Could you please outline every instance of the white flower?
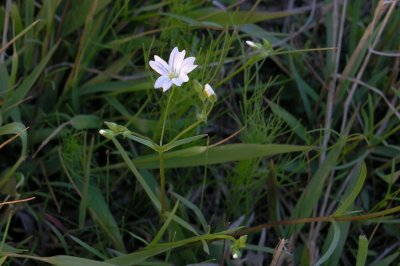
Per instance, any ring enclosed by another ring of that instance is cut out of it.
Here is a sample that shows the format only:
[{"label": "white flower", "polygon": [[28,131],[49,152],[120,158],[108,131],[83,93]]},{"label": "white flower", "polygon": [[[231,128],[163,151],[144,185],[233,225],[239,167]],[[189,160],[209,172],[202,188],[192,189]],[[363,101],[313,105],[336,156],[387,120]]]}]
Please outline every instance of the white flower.
[{"label": "white flower", "polygon": [[246,43],[248,45],[251,47],[257,48],[256,44],[252,41],[247,40]]},{"label": "white flower", "polygon": [[251,47],[255,49],[260,49],[258,50],[262,49],[262,44],[260,43],[255,43],[252,41],[248,41],[250,40],[246,41],[246,44]]},{"label": "white flower", "polygon": [[215,95],[215,93],[211,86],[207,83],[205,86],[205,91],[208,97],[212,97],[210,96]]},{"label": "white flower", "polygon": [[217,97],[216,94],[210,85],[207,83],[205,86],[204,91],[206,95],[210,100],[210,101],[214,103],[215,102]]},{"label": "white flower", "polygon": [[194,65],[195,57],[189,57],[184,60],[185,54],[185,50],[180,52],[176,46],[172,51],[169,58],[168,64],[162,59],[156,55],[154,57],[155,61],[150,61],[149,63],[151,68],[161,75],[156,81],[154,85],[155,88],[162,88],[165,93],[174,83],[177,86],[181,86],[183,82],[188,82],[189,78],[187,74],[189,73],[197,67],[197,65]]}]

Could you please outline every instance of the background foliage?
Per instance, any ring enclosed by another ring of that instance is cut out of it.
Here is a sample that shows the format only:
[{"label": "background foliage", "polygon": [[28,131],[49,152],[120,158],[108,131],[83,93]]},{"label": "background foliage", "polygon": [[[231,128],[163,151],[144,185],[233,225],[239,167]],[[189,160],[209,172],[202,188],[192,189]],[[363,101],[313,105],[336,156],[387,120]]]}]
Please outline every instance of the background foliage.
[{"label": "background foliage", "polygon": [[[206,265],[340,265],[390,265],[399,263],[399,220],[394,216],[398,209],[400,141],[399,68],[400,19],[398,1],[334,1],[224,1],[32,0],[5,0],[0,7],[0,26],[2,30],[0,60],[0,184],[2,198],[0,224],[2,240],[0,265],[49,264],[57,265],[184,265],[194,263]],[[219,98],[207,122],[185,136],[207,133],[209,137],[182,146],[168,155],[166,166],[169,211],[165,220],[160,219],[158,210],[149,196],[159,194],[158,156],[151,149],[123,137],[116,137],[120,147],[98,133],[106,121],[112,121],[158,141],[167,99],[166,95],[152,87],[156,76],[147,63],[156,54],[166,59],[175,45],[194,56],[199,67],[190,74],[190,81],[174,92],[165,139],[171,139],[194,121],[201,107],[193,81],[211,84]],[[241,259],[233,260],[228,247],[233,243],[243,248]],[[248,235],[245,247],[231,239],[243,235]],[[258,47],[247,46],[246,40],[253,40]]]}]

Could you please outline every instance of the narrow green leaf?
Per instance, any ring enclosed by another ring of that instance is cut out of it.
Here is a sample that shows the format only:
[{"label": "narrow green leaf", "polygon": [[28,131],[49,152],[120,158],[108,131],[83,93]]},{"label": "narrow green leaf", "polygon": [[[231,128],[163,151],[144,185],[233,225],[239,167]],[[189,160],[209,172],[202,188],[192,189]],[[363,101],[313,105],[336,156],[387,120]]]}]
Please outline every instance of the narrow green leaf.
[{"label": "narrow green leaf", "polygon": [[0,251],[0,255],[3,256],[3,253],[12,253],[19,254],[27,251],[28,250],[19,249],[15,248],[12,246],[6,243],[3,243],[2,251],[1,249]]},{"label": "narrow green leaf", "polygon": [[[185,198],[174,192],[172,192],[173,196],[175,197],[183,203],[183,204],[194,212],[198,220],[201,224],[203,228],[204,232],[206,232],[206,234],[209,230],[209,226],[206,221],[202,213],[198,207],[194,204]],[[207,243],[203,240],[202,239],[203,250],[208,254],[210,253]]]},{"label": "narrow green leaf", "polygon": [[[342,150],[343,144],[344,143],[340,143],[331,149],[326,158],[321,164],[318,169],[313,176],[310,182],[307,187],[302,194],[298,201],[292,214],[291,218],[294,219],[302,218],[311,216],[313,210],[317,204],[320,199],[324,186],[324,184],[331,171],[336,165]],[[298,232],[304,224],[298,224],[300,225],[288,226],[288,234],[291,235],[295,230]]]},{"label": "narrow green leaf", "polygon": [[130,158],[116,138],[112,138],[112,140],[117,149],[127,165],[132,172],[135,176],[137,180],[140,184],[150,199],[152,203],[156,208],[158,210],[162,209],[161,208],[161,204],[158,198],[140,173],[137,169],[135,165]]},{"label": "narrow green leaf", "polygon": [[[73,32],[83,25],[84,25],[86,21],[87,15],[92,7],[93,1],[85,1],[73,0],[71,4],[71,9],[67,13],[64,24],[63,31],[63,35],[64,37]],[[102,10],[112,1],[110,0],[97,0],[96,11],[95,9],[95,14],[99,13]]]},{"label": "narrow green leaf", "polygon": [[209,226],[208,225],[202,213],[198,207],[194,204],[185,198],[178,194],[174,192],[172,192],[172,195],[178,199],[180,201],[187,207],[194,212],[198,220],[201,224],[203,227],[204,232],[207,232]]},{"label": "narrow green leaf", "polygon": [[[216,164],[237,161],[252,159],[286,153],[307,151],[313,148],[310,146],[287,145],[281,144],[246,144],[242,143],[240,144],[231,144],[208,147],[209,146],[196,146],[172,152],[168,152],[164,154],[164,166],[167,168],[183,167],[200,166],[206,164]],[[158,155],[140,156],[134,160],[135,165],[139,168],[157,169],[159,166],[159,161]]]},{"label": "narrow green leaf", "polygon": [[[324,266],[336,266],[340,264],[340,260],[342,256],[344,250],[346,246],[347,239],[349,235],[350,227],[352,223],[350,222],[341,222],[336,224],[340,229],[340,239],[335,250],[326,263],[324,263]],[[328,235],[325,239],[326,242],[324,243],[322,253],[327,253],[325,252],[329,249],[329,245],[334,237],[334,233],[335,229],[333,224],[331,224],[329,228]]]},{"label": "narrow green leaf", "polygon": [[309,85],[302,79],[295,66],[292,59],[290,59],[290,68],[293,75],[293,77],[297,85],[300,96],[303,102],[304,109],[306,112],[309,121],[311,121],[313,116],[312,111],[312,106],[310,102],[309,97],[311,97],[315,102],[318,98],[318,95],[314,92],[310,85]]},{"label": "narrow green leaf", "polygon": [[80,96],[102,92],[108,93],[114,95],[118,95],[124,93],[131,93],[141,91],[146,91],[152,88],[153,84],[147,80],[129,80],[125,81],[111,81],[98,84],[87,84],[79,88],[79,96]]},{"label": "narrow green leaf", "polygon": [[207,136],[207,134],[200,134],[202,135],[198,135],[175,141],[173,143],[169,143],[163,146],[163,151],[165,152],[170,150],[176,147],[186,144],[190,143],[203,138]]},{"label": "narrow green leaf", "polygon": [[314,265],[317,266],[321,265],[328,260],[333,253],[336,248],[340,238],[340,229],[336,222],[332,222],[332,223],[334,230],[334,235],[331,243],[328,249],[325,254],[321,257],[320,258]]},{"label": "narrow green leaf", "polygon": [[78,257],[68,256],[64,255],[60,255],[58,256],[50,257],[39,259],[42,261],[58,266],[110,266],[114,266],[116,265],[108,262],[104,262],[86,259]]},{"label": "narrow green leaf", "polygon": [[14,90],[9,99],[7,99],[2,107],[1,111],[3,114],[3,119],[6,120],[11,110],[17,106],[19,102],[23,101],[29,91],[33,86],[40,74],[43,70],[49,61],[53,54],[57,49],[58,45],[55,45],[42,60],[34,69],[34,71],[27,77],[23,81],[18,87]]},{"label": "narrow green leaf", "polygon": [[357,181],[354,187],[351,188],[351,192],[348,195],[348,196],[343,202],[339,208],[335,211],[334,216],[337,216],[341,215],[347,211],[351,206],[358,195],[361,191],[365,181],[367,174],[367,169],[364,161],[361,162],[361,167],[359,177],[358,175]]},{"label": "narrow green leaf", "polygon": [[179,204],[179,200],[178,200],[175,205],[171,213],[170,211],[166,220],[154,238],[151,242],[148,247],[150,247],[156,245],[161,239],[168,227],[170,223],[178,208]]},{"label": "narrow green leaf", "polygon": [[78,238],[71,235],[68,235],[71,239],[79,245],[83,247],[84,249],[98,257],[103,260],[107,259],[106,258],[106,256],[102,254],[97,250],[91,246],[87,244]]},{"label": "narrow green leaf", "polygon": [[[120,234],[119,228],[101,192],[98,187],[89,184],[87,192],[87,207],[93,219],[99,226],[110,240],[112,241],[115,246],[119,251],[124,252],[125,249],[121,233]],[[83,184],[81,179],[75,177],[75,181],[80,191],[82,192]]]},{"label": "narrow green leaf", "polygon": [[41,257],[28,255],[18,254],[10,252],[0,252],[0,255],[5,256],[12,257],[16,257],[29,259],[41,262],[58,266],[111,266],[115,266],[118,264],[111,264],[113,263],[92,260],[78,257],[64,255],[60,255],[51,257]]},{"label": "narrow green leaf", "polygon": [[1,47],[0,48],[0,53],[1,53],[17,40],[20,38],[33,28],[39,21],[40,20],[36,20],[36,21],[32,23],[32,24],[27,27],[21,32],[11,40],[7,43]]},{"label": "narrow green leaf", "polygon": [[357,257],[356,266],[362,266],[366,265],[366,262],[368,250],[368,241],[364,234],[359,236],[358,248]]},{"label": "narrow green leaf", "polygon": [[22,145],[21,156],[25,156],[27,152],[27,133],[25,130],[26,128],[24,124],[17,122],[13,122],[0,127],[0,136],[5,135],[15,135],[19,134],[19,137]]},{"label": "narrow green leaf", "polygon": [[[188,17],[204,21],[216,23],[222,26],[235,25],[250,24],[268,20],[282,18],[305,12],[303,11],[289,12],[285,11],[277,12],[255,11],[225,11],[220,9],[214,8],[203,8],[189,14]],[[207,14],[207,16],[203,15]]]},{"label": "narrow green leaf", "polygon": [[4,263],[8,257],[6,256],[4,256],[0,258],[0,266],[4,264]]},{"label": "narrow green leaf", "polygon": [[142,250],[125,255],[114,258],[106,261],[112,263],[116,265],[125,266],[136,265],[150,258],[176,248],[203,240],[205,241],[219,239],[228,239],[233,240],[232,236],[227,235],[226,236],[227,232],[221,232],[221,233],[201,235],[202,236],[197,236],[178,241],[166,243],[158,244]]},{"label": "narrow green leaf", "polygon": [[152,141],[146,138],[147,139],[128,133],[123,133],[123,136],[127,138],[142,144],[152,149],[157,152],[159,151],[160,147],[160,146],[156,144]]},{"label": "narrow green leaf", "polygon": [[389,266],[393,265],[393,261],[395,261],[398,256],[399,258],[400,252],[398,251],[396,252],[394,252],[394,253],[387,256],[381,260],[377,262],[370,264],[370,266]]}]

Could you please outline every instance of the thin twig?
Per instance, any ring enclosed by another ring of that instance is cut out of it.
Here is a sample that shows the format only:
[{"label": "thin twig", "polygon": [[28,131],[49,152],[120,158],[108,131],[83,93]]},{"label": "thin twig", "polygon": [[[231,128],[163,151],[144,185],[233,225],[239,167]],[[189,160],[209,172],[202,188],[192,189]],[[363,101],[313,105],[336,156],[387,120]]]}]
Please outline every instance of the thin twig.
[{"label": "thin twig", "polygon": [[0,203],[0,206],[19,203],[30,201],[34,199],[35,199],[35,197],[31,197],[29,198],[16,200],[3,202]]}]

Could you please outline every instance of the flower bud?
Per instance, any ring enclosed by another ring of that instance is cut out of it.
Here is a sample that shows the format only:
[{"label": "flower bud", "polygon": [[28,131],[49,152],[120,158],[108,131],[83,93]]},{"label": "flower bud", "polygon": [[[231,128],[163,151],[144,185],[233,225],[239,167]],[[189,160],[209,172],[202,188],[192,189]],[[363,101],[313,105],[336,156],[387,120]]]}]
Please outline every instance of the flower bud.
[{"label": "flower bud", "polygon": [[205,94],[209,100],[213,103],[215,103],[217,99],[217,97],[214,91],[211,86],[207,83],[205,86],[204,91]]},{"label": "flower bud", "polygon": [[201,84],[198,80],[194,80],[194,88],[197,93],[201,94],[202,90],[203,90],[203,86]]},{"label": "flower bud", "polygon": [[250,40],[246,41],[246,44],[253,48],[258,49],[258,50],[262,49],[262,45],[259,43],[255,43],[252,41],[248,41]]},{"label": "flower bud", "polygon": [[106,129],[103,129],[99,130],[99,132],[100,134],[108,139],[112,139],[114,136],[114,134],[112,130]]}]

